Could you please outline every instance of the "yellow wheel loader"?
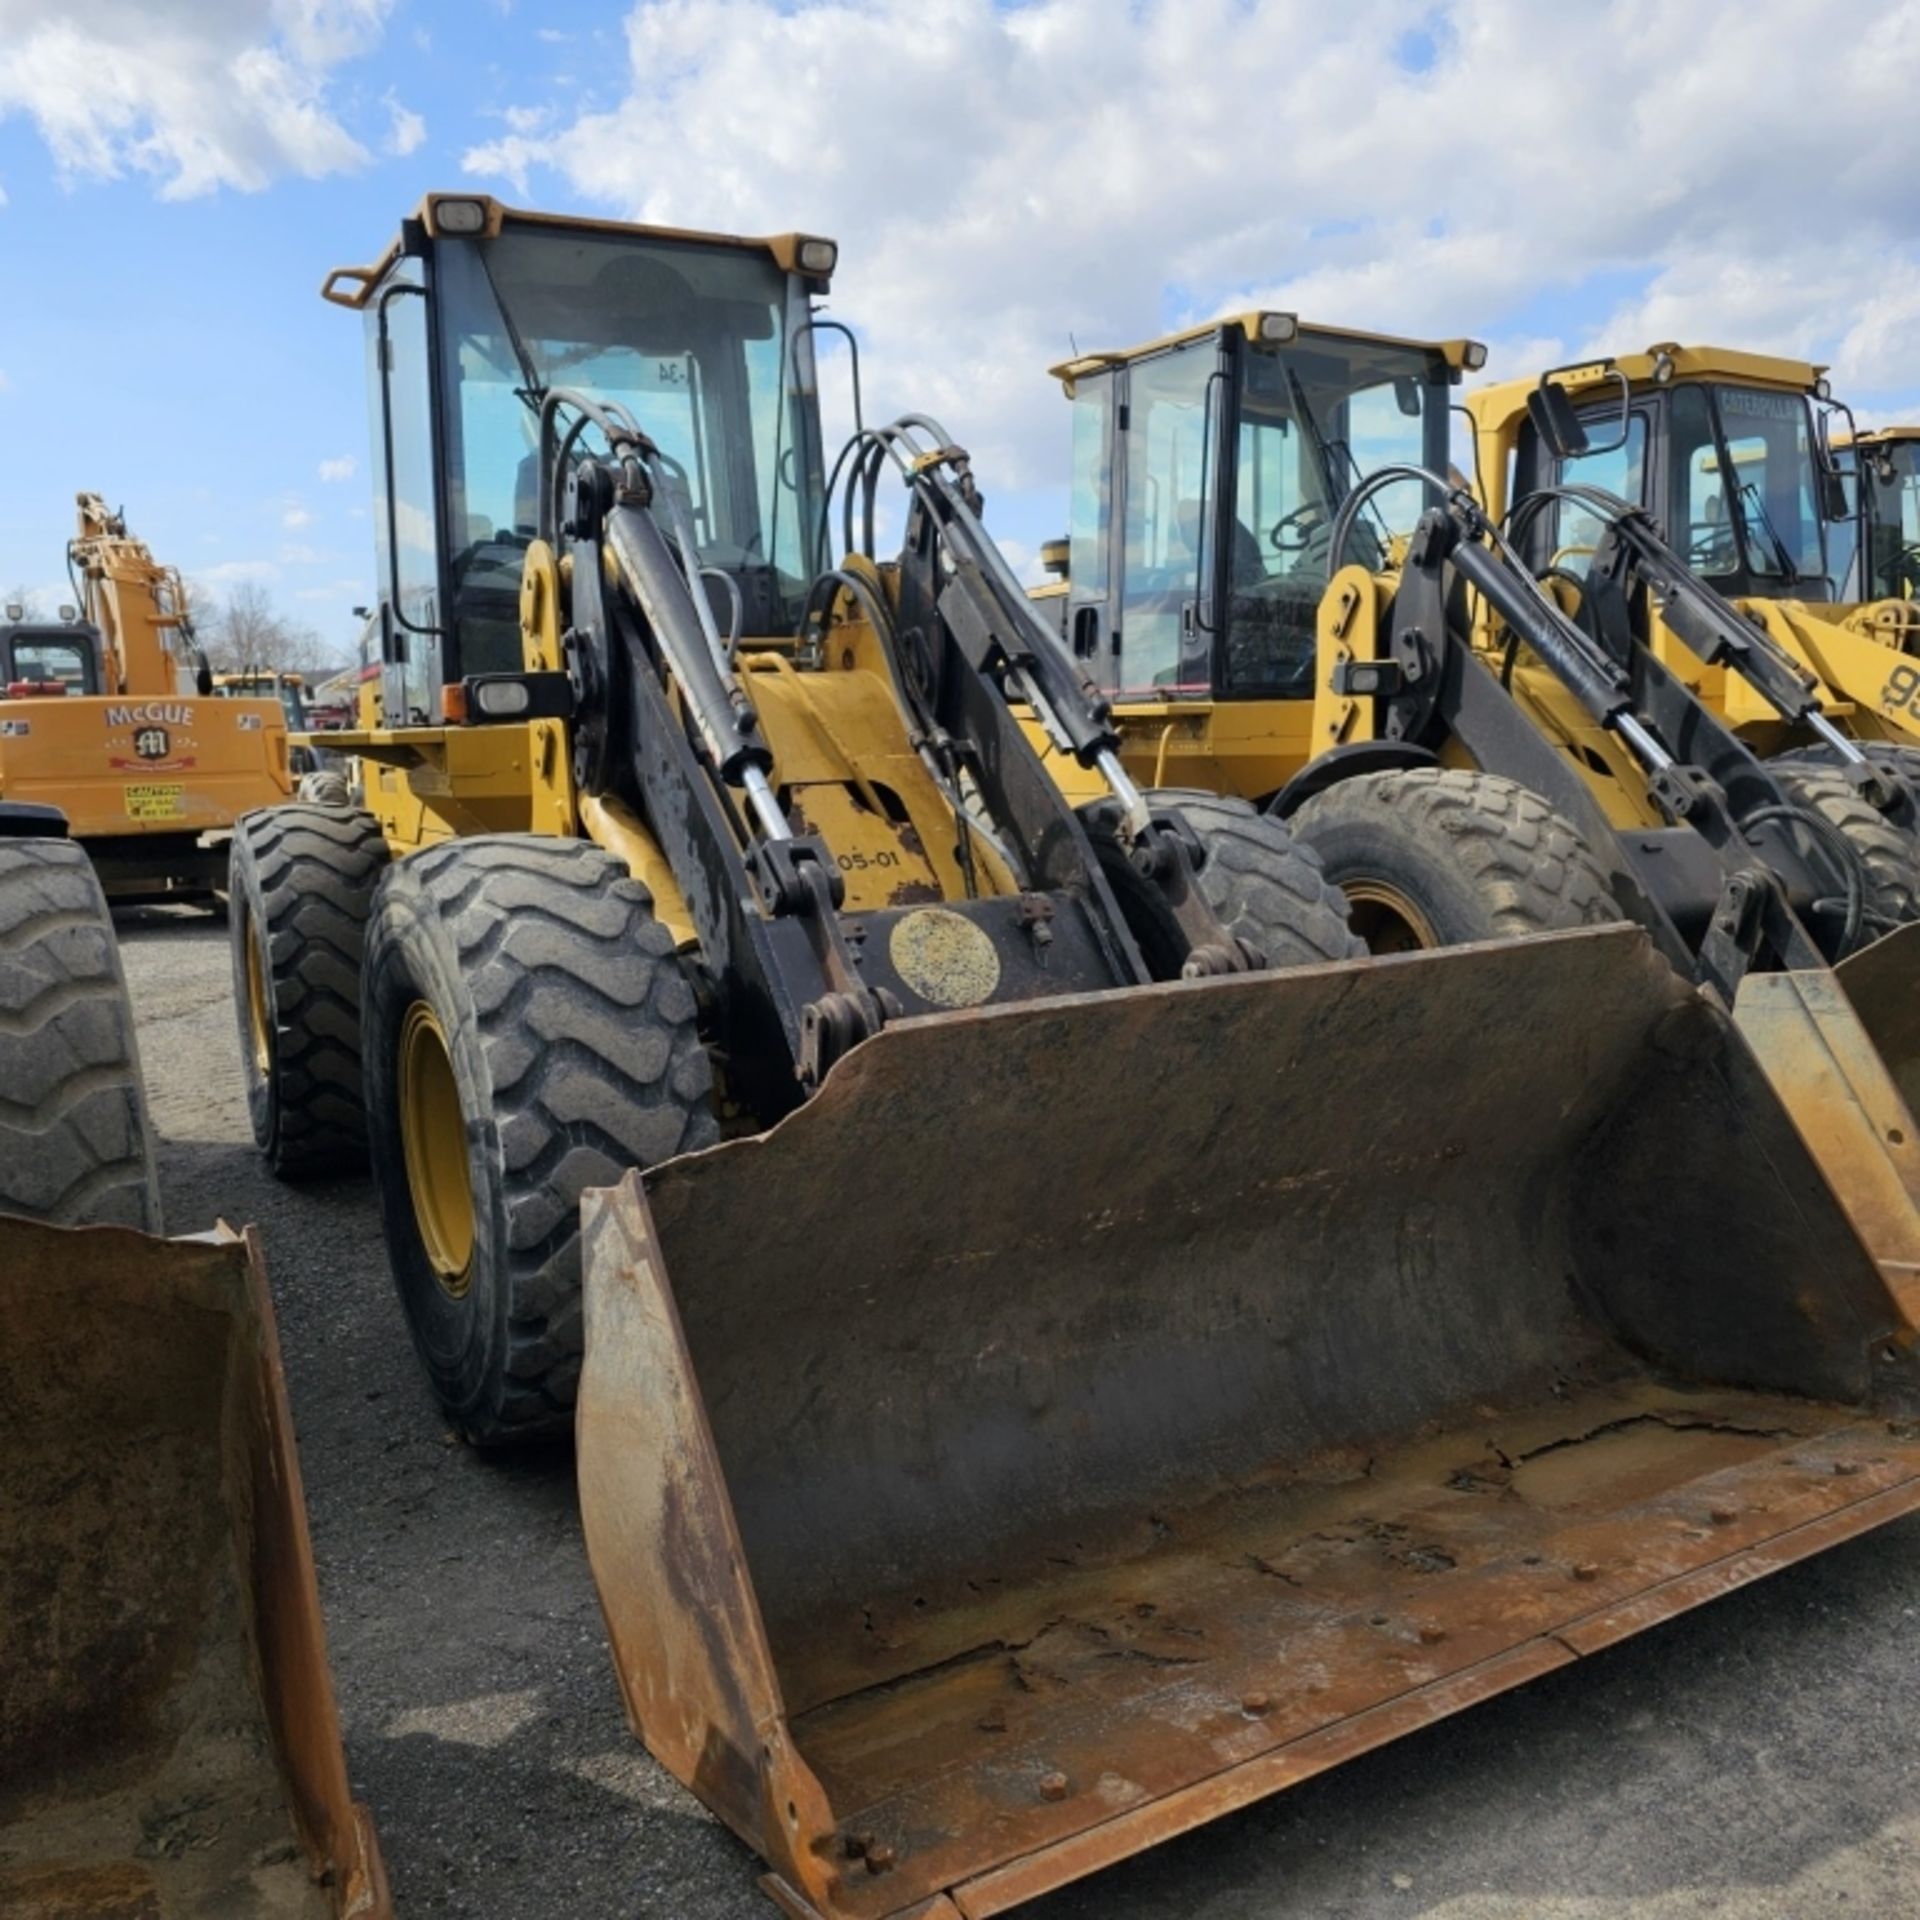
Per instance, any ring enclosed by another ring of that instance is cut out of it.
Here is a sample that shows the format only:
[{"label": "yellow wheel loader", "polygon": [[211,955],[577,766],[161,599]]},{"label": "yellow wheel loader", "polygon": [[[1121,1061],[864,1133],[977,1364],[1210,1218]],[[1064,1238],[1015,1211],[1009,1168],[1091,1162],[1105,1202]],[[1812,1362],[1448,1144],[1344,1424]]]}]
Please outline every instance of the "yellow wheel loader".
[{"label": "yellow wheel loader", "polygon": [[104,896],[87,854],[40,809],[0,805],[0,1317],[0,1622],[0,1912],[30,1920],[109,1915],[174,1920],[266,1913],[319,1920],[384,1920],[391,1912],[372,1824],[349,1794],[284,1385],[257,1241],[222,1230],[190,1240],[161,1240],[158,1190],[130,1007]]},{"label": "yellow wheel loader", "polygon": [[[1646,516],[1592,487],[1534,488],[1505,534],[1446,467],[1451,387],[1478,352],[1468,344],[1383,340],[1265,312],[1059,368],[1074,409],[1074,522],[1065,587],[1050,596],[1063,635],[1113,696],[1125,763],[1153,788],[1203,786],[1262,804],[1326,860],[1371,947],[1382,952],[1629,917],[1645,926],[1671,960],[1730,1006],[1750,969],[1821,969],[1920,915],[1915,797],[1898,767],[1872,763],[1791,656],[1692,577]],[[1592,561],[1578,620],[1542,581],[1569,559],[1524,563],[1549,515],[1584,515]],[[1736,698],[1771,728],[1768,750],[1798,744],[1834,755],[1833,766],[1764,759],[1731,719]],[[1565,395],[1550,381],[1534,391],[1537,412]]]},{"label": "yellow wheel loader", "polygon": [[113,899],[209,899],[225,887],[228,834],[240,813],[285,799],[290,791],[287,720],[278,698],[216,698],[212,677],[193,637],[185,590],[176,569],[161,565],[96,493],[78,495],[78,531],[67,552],[78,603],[52,622],[28,619],[24,607],[8,606],[0,620],[0,801],[57,807]]},{"label": "yellow wheel loader", "polygon": [[[1669,343],[1482,388],[1467,395],[1483,502],[1502,525],[1531,498],[1542,502],[1524,523],[1520,549],[1539,575],[1558,572],[1576,592],[1606,545],[1600,572],[1617,562],[1613,517],[1554,490],[1592,488],[1623,501],[1673,549],[1672,564],[1704,588],[1735,606],[1740,624],[1721,627],[1735,649],[1763,647],[1790,664],[1837,726],[1861,743],[1875,762],[1920,771],[1920,634],[1899,577],[1898,457],[1855,460],[1854,445],[1897,444],[1899,436],[1858,435],[1819,365],[1771,356]],[[1641,617],[1647,645],[1758,752],[1831,767],[1839,756],[1783,722],[1775,702],[1736,667],[1700,612],[1670,619],[1663,589]]]},{"label": "yellow wheel loader", "polygon": [[[1090,667],[1041,622],[985,533],[965,453],[924,419],[867,429],[825,460],[811,351],[832,245],[807,236],[758,241],[537,217],[457,194],[429,198],[385,259],[328,282],[369,328],[380,505],[385,725],[347,738],[367,773],[365,811],[289,808],[248,821],[235,861],[236,979],[267,1153],[294,1170],[283,1066],[328,1032],[354,1070],[395,1272],[422,1359],[449,1418],[480,1441],[574,1425],[585,1534],[629,1715],[652,1751],[766,1859],[765,1892],[795,1920],[955,1920],[998,1913],[1920,1503],[1908,1160],[1885,1135],[1911,1121],[1837,1007],[1796,991],[1764,996],[1772,1052],[1825,1045],[1828,1108],[1815,1146],[1728,1017],[1631,925],[1377,961],[1359,957],[1315,865],[1250,804],[1150,798]],[[328,883],[327,932],[251,850],[286,826]],[[891,472],[906,491],[901,552],[874,556],[874,501]],[[1026,742],[1023,712],[1082,781],[1070,805]]]}]

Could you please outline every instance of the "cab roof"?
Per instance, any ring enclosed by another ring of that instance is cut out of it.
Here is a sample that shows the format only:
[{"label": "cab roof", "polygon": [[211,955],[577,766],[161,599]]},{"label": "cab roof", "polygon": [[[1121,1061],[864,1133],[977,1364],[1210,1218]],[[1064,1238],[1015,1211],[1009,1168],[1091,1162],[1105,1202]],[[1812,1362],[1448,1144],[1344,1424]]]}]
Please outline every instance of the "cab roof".
[{"label": "cab roof", "polygon": [[[1466,337],[1439,341],[1370,332],[1301,320],[1297,315],[1269,310],[1250,310],[1201,323],[1130,348],[1084,354],[1052,366],[1048,370],[1071,397],[1078,379],[1216,334],[1224,328],[1239,328],[1250,342],[1283,345],[1294,339],[1334,339],[1408,348],[1415,351],[1440,354],[1451,369],[1462,370],[1484,365],[1485,349]],[[1278,338],[1264,331],[1265,323],[1279,321],[1291,330]]]},{"label": "cab roof", "polygon": [[[837,244],[821,236],[789,232],[773,236],[745,236],[554,213],[509,207],[489,196],[467,192],[425,194],[411,217],[430,235],[495,238],[508,221],[614,235],[629,235],[765,252],[783,272],[805,272],[820,292],[825,290],[833,269],[820,272],[801,266],[801,247],[811,241],[833,248],[837,265]],[[403,241],[398,236],[371,266],[334,268],[326,277],[320,293],[329,302],[357,310],[365,308],[379,283],[401,255]],[[453,217],[460,225],[449,224],[449,209],[460,209]]]},{"label": "cab roof", "polygon": [[[1665,378],[1682,381],[1725,380],[1811,395],[1826,371],[1824,364],[1715,346],[1691,346],[1664,341],[1637,353],[1598,357],[1550,372],[1550,378],[1576,396],[1612,385],[1616,371],[1635,389],[1662,384],[1655,374],[1664,365],[1670,369]],[[1465,396],[1465,403],[1482,427],[1502,430],[1525,412],[1528,399],[1539,385],[1539,375],[1481,386]]]}]

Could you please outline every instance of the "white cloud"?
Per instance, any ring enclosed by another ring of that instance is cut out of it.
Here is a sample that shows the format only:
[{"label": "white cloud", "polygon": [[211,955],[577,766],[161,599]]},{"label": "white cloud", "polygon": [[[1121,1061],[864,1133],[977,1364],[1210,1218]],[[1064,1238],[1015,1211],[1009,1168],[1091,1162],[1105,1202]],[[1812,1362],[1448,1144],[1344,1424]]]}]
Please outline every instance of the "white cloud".
[{"label": "white cloud", "polygon": [[397,157],[411,156],[424,142],[427,134],[425,119],[418,113],[405,107],[390,91],[384,98],[391,119],[386,144],[387,153]]},{"label": "white cloud", "polygon": [[289,565],[311,565],[330,557],[324,551],[302,543],[284,543],[279,552],[279,562]]},{"label": "white cloud", "polygon": [[200,581],[217,585],[231,584],[246,580],[265,581],[277,577],[278,568],[274,562],[263,560],[233,560],[195,569],[195,577]]},{"label": "white cloud", "polygon": [[295,531],[312,524],[315,517],[311,511],[296,501],[282,512],[281,519],[282,526],[290,531]]},{"label": "white cloud", "polygon": [[323,483],[342,483],[353,479],[357,471],[357,459],[350,455],[324,459],[318,465],[318,476]]},{"label": "white cloud", "polygon": [[78,0],[56,11],[35,0],[0,0],[0,119],[17,112],[32,118],[63,176],[106,180],[139,173],[156,179],[163,198],[189,198],[226,186],[253,192],[287,172],[314,179],[364,164],[368,152],[338,119],[327,92],[332,69],[369,51],[380,37],[393,0]]},{"label": "white cloud", "polygon": [[[531,102],[464,159],[471,174],[665,223],[748,232],[825,231],[844,242],[836,313],[861,325],[869,411],[931,410],[976,451],[987,493],[1054,480],[1064,466],[1065,407],[1043,368],[1069,351],[1126,343],[1255,300],[1362,327],[1491,339],[1508,373],[1559,333],[1637,346],[1677,334],[1830,356],[1842,380],[1920,379],[1920,120],[1903,101],[1920,56],[1920,7],[1881,0],[1836,17],[1801,0],[1698,0],[1677,36],[1671,6],[1637,0],[1556,10],[1545,42],[1539,0],[1461,0],[1436,28],[1431,0],[1054,0],[1007,8],[985,0],[650,0],[628,14],[625,94],[540,117]],[[1843,140],[1807,100],[1840,100],[1871,139]],[[739,114],[739,101],[804,98],[806,114]],[[1431,35],[1431,62],[1392,58],[1419,33]]]}]

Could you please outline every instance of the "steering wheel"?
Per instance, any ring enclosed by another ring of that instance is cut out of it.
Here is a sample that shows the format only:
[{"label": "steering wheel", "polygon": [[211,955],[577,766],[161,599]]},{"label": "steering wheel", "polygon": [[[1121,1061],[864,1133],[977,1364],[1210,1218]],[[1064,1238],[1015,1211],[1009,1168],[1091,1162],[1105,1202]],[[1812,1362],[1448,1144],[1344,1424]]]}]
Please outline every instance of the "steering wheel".
[{"label": "steering wheel", "polygon": [[1300,553],[1307,550],[1317,532],[1325,530],[1328,521],[1325,509],[1320,503],[1309,501],[1282,516],[1269,531],[1269,544],[1277,551],[1283,553]]}]

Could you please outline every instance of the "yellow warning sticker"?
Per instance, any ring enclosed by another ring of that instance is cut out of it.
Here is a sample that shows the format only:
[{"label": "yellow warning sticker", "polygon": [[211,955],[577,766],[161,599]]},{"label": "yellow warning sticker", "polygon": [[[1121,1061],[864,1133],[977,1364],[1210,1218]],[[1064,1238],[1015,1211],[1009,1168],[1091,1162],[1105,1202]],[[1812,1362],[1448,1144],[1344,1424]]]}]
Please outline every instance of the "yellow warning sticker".
[{"label": "yellow warning sticker", "polygon": [[124,802],[127,815],[130,819],[144,821],[177,819],[184,816],[183,785],[176,783],[138,783],[124,787]]}]

